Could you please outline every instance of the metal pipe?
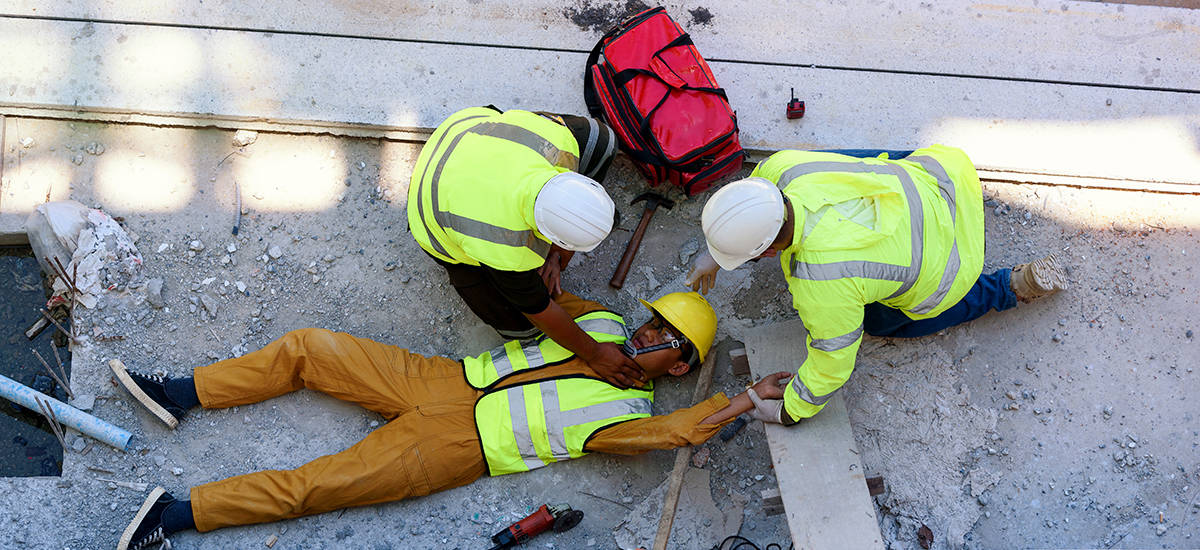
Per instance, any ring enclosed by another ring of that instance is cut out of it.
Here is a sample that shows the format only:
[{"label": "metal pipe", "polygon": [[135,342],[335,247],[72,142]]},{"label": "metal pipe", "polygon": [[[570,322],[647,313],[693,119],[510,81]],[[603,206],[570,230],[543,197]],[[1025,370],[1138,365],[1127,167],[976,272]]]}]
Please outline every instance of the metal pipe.
[{"label": "metal pipe", "polygon": [[50,407],[60,423],[124,452],[132,436],[130,432],[104,421],[4,376],[0,374],[0,396],[35,412],[41,412],[37,402],[39,398]]}]

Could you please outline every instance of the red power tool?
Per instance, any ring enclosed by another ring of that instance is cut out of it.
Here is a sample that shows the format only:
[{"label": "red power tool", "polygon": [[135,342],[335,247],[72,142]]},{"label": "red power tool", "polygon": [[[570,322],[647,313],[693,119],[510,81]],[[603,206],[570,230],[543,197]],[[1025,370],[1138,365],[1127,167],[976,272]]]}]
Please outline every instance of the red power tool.
[{"label": "red power tool", "polygon": [[496,544],[490,550],[500,550],[510,548],[525,543],[535,536],[549,529],[557,533],[561,533],[571,529],[580,523],[584,515],[583,511],[573,510],[569,505],[563,504],[554,506],[544,505],[525,518],[499,532],[491,537],[492,542]]}]

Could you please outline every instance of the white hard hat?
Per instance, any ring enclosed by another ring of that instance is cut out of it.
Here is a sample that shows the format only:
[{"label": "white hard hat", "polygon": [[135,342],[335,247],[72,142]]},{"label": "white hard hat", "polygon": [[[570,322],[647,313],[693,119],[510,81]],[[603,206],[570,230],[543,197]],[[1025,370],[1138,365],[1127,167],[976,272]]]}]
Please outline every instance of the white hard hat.
[{"label": "white hard hat", "polygon": [[538,231],[556,245],[567,250],[587,252],[593,250],[609,234],[613,227],[615,207],[613,202],[604,189],[594,180],[575,172],[564,172],[550,178],[537,195],[534,205],[534,217]]},{"label": "white hard hat", "polygon": [[785,220],[786,211],[782,193],[768,180],[757,176],[729,183],[720,189],[709,198],[702,211],[702,227],[710,254],[724,270],[733,270],[743,263],[760,255],[773,243]]}]

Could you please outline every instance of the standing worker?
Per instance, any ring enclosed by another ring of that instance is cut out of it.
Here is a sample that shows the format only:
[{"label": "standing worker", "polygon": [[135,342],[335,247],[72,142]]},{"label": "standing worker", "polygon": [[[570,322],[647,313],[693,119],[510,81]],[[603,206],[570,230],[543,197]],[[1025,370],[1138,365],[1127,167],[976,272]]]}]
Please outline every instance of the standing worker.
[{"label": "standing worker", "polygon": [[[347,450],[316,459],[294,470],[266,470],[219,480],[191,488],[181,501],[158,487],[149,494],[119,540],[117,550],[143,550],[178,531],[193,529],[205,532],[224,527],[260,523],[421,496],[471,483],[479,477],[523,472],[597,451],[625,455],[703,443],[734,418],[754,407],[747,391],[729,399],[721,392],[696,405],[664,415],[652,415],[653,385],[621,390],[598,378],[590,366],[546,337],[524,342],[513,341],[477,356],[461,359],[421,356],[393,346],[322,329],[296,329],[258,351],[193,370],[193,377],[168,378],[129,371],[119,362],[110,363],[118,380],[145,408],[173,429],[189,410],[199,405],[207,409],[245,406],[306,387],[360,405],[382,415],[389,421]],[[710,352],[718,320],[708,303],[695,292],[680,292],[644,303],[653,318],[630,334],[622,317],[595,303],[562,292],[556,300],[598,339],[629,345],[648,378],[686,375]],[[788,372],[766,376],[754,387],[760,395],[780,398]]]},{"label": "standing worker", "polygon": [[591,251],[608,235],[614,224],[615,206],[596,179],[602,179],[615,152],[616,136],[608,126],[591,118],[513,110],[502,112],[492,107],[474,107],[454,113],[435,130],[419,155],[409,188],[407,212],[409,227],[419,246],[446,270],[451,284],[473,312],[506,339],[525,340],[543,333],[590,364],[605,379],[626,388],[642,382],[641,370],[612,343],[598,343],[576,324],[550,297],[561,293],[560,274],[576,251]]},{"label": "standing worker", "polygon": [[980,182],[972,163],[962,150],[938,145],[912,152],[848,151],[852,156],[832,152],[780,151],[758,165],[747,179],[733,182],[712,195],[701,212],[708,253],[698,256],[687,282],[707,293],[719,267],[730,271],[750,259],[779,256],[793,302],[807,332],[805,351],[796,359],[798,373],[789,384],[782,401],[757,399],[754,417],[787,425],[816,414],[851,374],[863,332],[880,337],[919,337],[977,318],[994,308],[997,312],[1066,287],[1066,277],[1055,256],[981,276],[984,254],[984,220]]}]

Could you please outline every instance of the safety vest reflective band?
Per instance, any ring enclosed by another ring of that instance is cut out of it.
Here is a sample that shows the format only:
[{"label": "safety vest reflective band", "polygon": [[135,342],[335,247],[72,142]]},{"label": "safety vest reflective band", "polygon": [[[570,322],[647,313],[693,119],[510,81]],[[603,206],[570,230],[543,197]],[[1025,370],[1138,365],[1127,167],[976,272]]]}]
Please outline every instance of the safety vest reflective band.
[{"label": "safety vest reflective band", "polygon": [[[477,389],[488,389],[504,378],[518,372],[560,363],[572,358],[574,354],[543,334],[533,342],[509,341],[481,355],[462,359],[467,382]],[[576,324],[597,342],[623,343],[627,338],[627,329],[622,317],[607,311],[596,311],[575,318]]]},{"label": "safety vest reflective band", "polygon": [[[437,137],[424,148],[415,170],[409,196],[409,222],[418,243],[430,254],[449,263],[483,264],[506,270],[525,270],[540,267],[551,245],[534,231],[532,225],[532,205],[538,191],[554,174],[578,168],[577,146],[568,129],[549,119],[523,111],[512,111],[502,114],[475,107],[454,115],[436,131]],[[491,138],[469,140],[471,150],[466,152],[460,147],[469,136]],[[555,138],[546,137],[530,128],[534,128]]]},{"label": "safety vest reflective band", "polygon": [[[951,219],[952,234],[956,233],[955,225],[957,216],[956,192],[954,183],[949,177],[943,166],[931,156],[923,155],[921,156],[911,156],[904,159],[917,163],[923,167],[925,171],[936,178],[941,196],[948,205]],[[955,236],[947,263],[935,292],[909,311],[919,314],[927,314],[940,304],[950,290],[957,276],[961,261],[958,253],[957,237]]]},{"label": "safety vest reflective band", "polygon": [[619,389],[603,381],[584,377],[575,377],[531,382],[487,393],[476,402],[475,417],[483,451],[492,476],[528,471],[555,462],[584,456],[586,442],[596,431],[620,422],[648,417],[652,414],[653,389]]},{"label": "safety vest reflective band", "polygon": [[821,161],[800,164],[788,169],[779,180],[779,187],[786,188],[796,177],[819,172],[846,172],[894,175],[901,183],[910,214],[911,260],[908,266],[858,260],[818,264],[807,263],[793,258],[790,271],[793,277],[804,280],[825,281],[849,277],[867,278],[900,282],[901,286],[886,299],[894,298],[907,292],[916,282],[920,274],[924,240],[924,213],[920,195],[911,177],[903,167],[890,164],[868,164],[860,162],[841,162]]}]

